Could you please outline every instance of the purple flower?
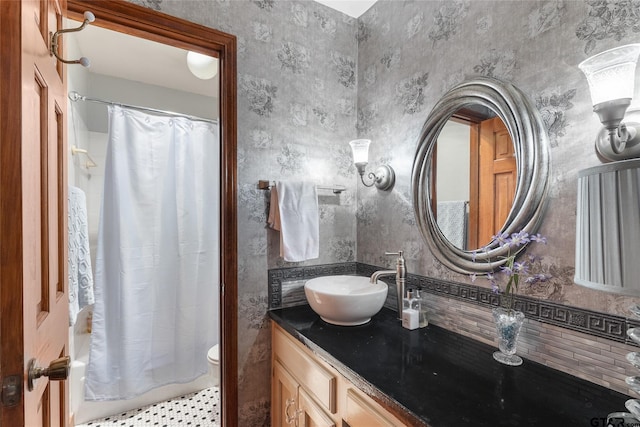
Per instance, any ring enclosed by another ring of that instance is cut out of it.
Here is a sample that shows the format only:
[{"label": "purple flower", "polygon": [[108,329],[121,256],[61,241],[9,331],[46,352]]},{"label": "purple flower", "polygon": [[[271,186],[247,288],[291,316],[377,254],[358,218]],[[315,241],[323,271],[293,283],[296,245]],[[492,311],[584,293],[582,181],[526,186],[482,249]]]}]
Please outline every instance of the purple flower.
[{"label": "purple flower", "polygon": [[547,241],[546,237],[545,237],[538,233],[538,234],[530,236],[530,240],[534,242],[542,243],[546,244],[547,242]]},{"label": "purple flower", "polygon": [[492,291],[493,293],[498,294],[500,293],[500,289],[497,283],[493,282],[491,283]]},{"label": "purple flower", "polygon": [[511,267],[507,266],[501,266],[500,268],[502,273],[504,273],[507,277],[511,277],[514,273],[514,272]]},{"label": "purple flower", "polygon": [[505,232],[492,236],[492,241],[494,241],[498,242],[499,245],[502,246],[509,243],[508,242],[509,234]]},{"label": "purple flower", "polygon": [[541,260],[542,258],[543,257],[533,254],[528,254],[527,256],[529,263],[533,264],[534,263]]},{"label": "purple flower", "polygon": [[551,277],[550,275],[544,274],[537,274],[533,277],[536,277],[538,281],[543,282],[544,282],[548,281]]},{"label": "purple flower", "polygon": [[[532,284],[548,281],[552,276],[542,273],[536,273],[542,269],[541,261],[542,257],[537,255],[528,254],[524,260],[516,262],[515,260],[523,245],[532,242],[547,243],[547,239],[540,234],[530,235],[524,230],[510,234],[502,232],[492,236],[492,241],[490,245],[471,252],[473,261],[477,261],[477,257],[482,251],[487,255],[484,260],[488,262],[495,262],[501,260],[499,268],[485,274],[491,286],[492,292],[499,294],[503,294],[508,297],[505,301],[509,308],[513,308],[514,296],[518,293],[519,284],[523,283]],[[508,251],[506,256],[499,256],[493,259],[487,256],[489,252],[497,244]],[[469,276],[473,283],[476,279],[476,273]],[[500,282],[503,286],[501,290]]]},{"label": "purple flower", "polygon": [[527,243],[530,241],[528,233],[524,231],[521,231],[517,233],[513,233],[509,239],[507,239],[507,244],[511,247],[518,247]]},{"label": "purple flower", "polygon": [[519,274],[527,274],[528,272],[528,265],[524,262],[514,262],[513,267],[513,272]]},{"label": "purple flower", "polygon": [[497,287],[497,281],[492,271],[491,273],[487,273],[487,279],[490,283],[492,287]]},{"label": "purple flower", "polygon": [[535,274],[535,275],[528,277],[525,281],[525,283],[530,284],[534,284],[540,282],[544,282],[548,281],[551,277],[550,275],[544,274]]}]

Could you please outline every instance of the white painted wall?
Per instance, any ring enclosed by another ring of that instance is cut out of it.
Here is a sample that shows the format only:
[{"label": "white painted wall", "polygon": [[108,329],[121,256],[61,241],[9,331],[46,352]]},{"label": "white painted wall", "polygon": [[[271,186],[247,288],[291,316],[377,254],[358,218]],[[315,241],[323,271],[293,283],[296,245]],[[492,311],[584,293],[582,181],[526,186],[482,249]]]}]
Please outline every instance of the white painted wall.
[{"label": "white painted wall", "polygon": [[470,193],[470,127],[466,124],[459,123],[449,120],[444,127],[438,137],[437,150],[437,197],[439,202],[446,201],[468,201]]},{"label": "white painted wall", "polygon": [[[208,119],[217,119],[219,115],[217,98],[210,97],[125,79],[92,73],[89,76],[86,96],[126,104],[176,112]],[[87,110],[87,124],[90,131],[107,132],[107,105],[85,102]]]}]

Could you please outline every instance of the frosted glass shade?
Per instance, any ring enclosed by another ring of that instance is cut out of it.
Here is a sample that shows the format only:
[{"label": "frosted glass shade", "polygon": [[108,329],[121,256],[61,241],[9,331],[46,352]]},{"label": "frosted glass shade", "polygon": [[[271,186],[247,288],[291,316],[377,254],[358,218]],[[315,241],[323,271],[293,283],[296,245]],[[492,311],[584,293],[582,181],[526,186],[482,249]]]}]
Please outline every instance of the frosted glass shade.
[{"label": "frosted glass shade", "polygon": [[580,285],[601,290],[628,295],[640,296],[640,264],[638,257],[640,246],[640,160],[635,159],[606,164],[580,171],[578,181],[576,235],[575,282]]},{"label": "frosted glass shade", "polygon": [[640,44],[631,44],[608,50],[591,57],[579,64],[579,67],[586,76],[590,89],[593,106],[601,103],[618,99],[632,99],[634,92],[635,70],[637,61],[640,54]]},{"label": "frosted glass shade", "polygon": [[187,65],[192,74],[200,79],[207,80],[213,78],[217,74],[218,68],[217,59],[213,57],[195,52],[189,51],[187,55]]},{"label": "frosted glass shade", "polygon": [[367,139],[356,139],[358,140],[353,140],[349,142],[352,149],[354,161],[355,164],[368,164],[368,152],[371,141]]}]

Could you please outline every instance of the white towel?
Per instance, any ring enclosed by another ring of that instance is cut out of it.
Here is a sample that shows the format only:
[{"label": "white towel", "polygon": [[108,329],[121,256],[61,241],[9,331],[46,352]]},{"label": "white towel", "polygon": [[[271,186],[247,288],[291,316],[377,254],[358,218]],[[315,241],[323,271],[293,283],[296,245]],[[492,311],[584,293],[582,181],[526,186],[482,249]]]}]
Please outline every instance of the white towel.
[{"label": "white towel", "polygon": [[69,292],[69,319],[70,325],[74,325],[79,312],[83,307],[94,303],[93,279],[89,246],[86,200],[84,191],[70,185],[68,197],[68,219],[69,251],[68,256]]},{"label": "white towel", "polygon": [[318,201],[315,183],[300,181],[279,181],[272,190],[271,201],[268,223],[272,229],[280,231],[280,254],[287,262],[299,262],[319,257],[319,224]]}]

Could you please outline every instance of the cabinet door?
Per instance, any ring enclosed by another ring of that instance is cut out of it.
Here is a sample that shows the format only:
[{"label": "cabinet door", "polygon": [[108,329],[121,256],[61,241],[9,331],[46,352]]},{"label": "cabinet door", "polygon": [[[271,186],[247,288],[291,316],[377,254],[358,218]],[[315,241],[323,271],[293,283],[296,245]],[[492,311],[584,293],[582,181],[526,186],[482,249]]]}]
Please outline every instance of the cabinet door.
[{"label": "cabinet door", "polygon": [[384,414],[385,411],[376,404],[367,400],[353,389],[349,388],[347,391],[346,402],[346,410],[344,415],[344,419],[350,427],[391,427],[402,426],[403,424],[391,419]]},{"label": "cabinet door", "polygon": [[300,387],[298,391],[299,403],[299,407],[298,405],[299,412],[302,418],[302,424],[298,427],[336,427],[335,422],[322,410],[320,406],[315,403],[307,392]]},{"label": "cabinet door", "polygon": [[282,366],[279,362],[274,361],[273,365],[272,382],[272,400],[271,415],[272,427],[285,427],[298,425],[296,419],[298,415],[298,410],[297,396],[299,387],[297,383],[293,378]]}]

